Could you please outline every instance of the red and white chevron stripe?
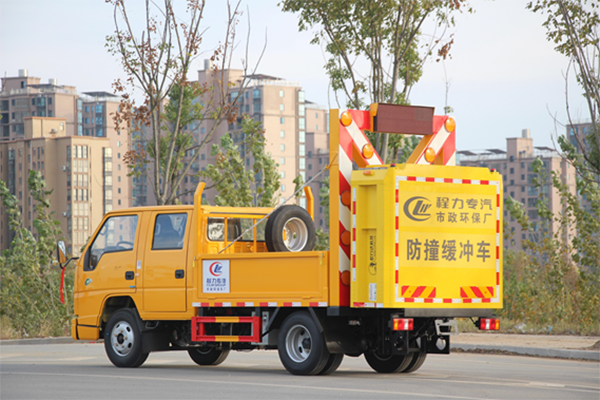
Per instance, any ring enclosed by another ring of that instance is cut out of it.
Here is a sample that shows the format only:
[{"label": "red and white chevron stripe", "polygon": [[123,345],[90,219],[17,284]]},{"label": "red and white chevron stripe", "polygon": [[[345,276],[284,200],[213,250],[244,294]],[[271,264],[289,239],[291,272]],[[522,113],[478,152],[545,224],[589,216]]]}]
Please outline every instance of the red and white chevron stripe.
[{"label": "red and white chevron stripe", "polygon": [[[371,129],[371,120],[369,111],[347,110],[340,110],[339,133],[339,194],[338,198],[339,206],[339,229],[340,235],[346,231],[350,231],[352,224],[352,219],[349,200],[345,205],[341,200],[345,192],[350,201],[350,185],[353,162],[360,167],[382,165],[382,161],[363,131]],[[351,262],[352,254],[356,250],[350,248],[350,242],[347,246],[339,239],[339,257],[338,261],[340,276],[345,272],[350,273]],[[340,283],[340,305],[350,305],[349,287]],[[370,146],[374,154],[368,159],[362,154],[365,146]]]}]

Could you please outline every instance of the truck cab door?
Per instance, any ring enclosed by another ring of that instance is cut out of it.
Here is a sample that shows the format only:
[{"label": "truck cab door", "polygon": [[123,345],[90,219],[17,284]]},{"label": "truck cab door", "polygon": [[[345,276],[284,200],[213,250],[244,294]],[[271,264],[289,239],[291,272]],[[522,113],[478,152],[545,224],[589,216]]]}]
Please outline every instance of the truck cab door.
[{"label": "truck cab door", "polygon": [[124,295],[136,293],[136,265],[138,246],[137,241],[139,222],[142,217],[138,214],[130,214],[128,215],[115,215],[106,219],[85,253],[82,271],[77,274],[77,290],[75,294],[77,299],[79,320],[78,324],[92,326],[96,325],[102,303],[108,295]]},{"label": "truck cab door", "polygon": [[186,312],[186,292],[187,256],[191,217],[189,211],[173,211],[171,212],[152,212],[151,217],[150,230],[148,228],[142,268],[144,308],[145,312]]}]

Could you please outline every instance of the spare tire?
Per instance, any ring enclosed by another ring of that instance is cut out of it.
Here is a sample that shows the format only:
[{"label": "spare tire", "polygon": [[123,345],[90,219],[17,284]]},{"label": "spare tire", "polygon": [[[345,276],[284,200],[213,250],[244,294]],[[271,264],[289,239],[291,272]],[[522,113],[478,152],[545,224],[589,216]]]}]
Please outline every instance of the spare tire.
[{"label": "spare tire", "polygon": [[294,205],[287,205],[279,208],[268,219],[265,231],[265,237],[267,248],[269,252],[287,252],[310,251],[314,248],[316,237],[313,221],[307,211],[301,207]]}]

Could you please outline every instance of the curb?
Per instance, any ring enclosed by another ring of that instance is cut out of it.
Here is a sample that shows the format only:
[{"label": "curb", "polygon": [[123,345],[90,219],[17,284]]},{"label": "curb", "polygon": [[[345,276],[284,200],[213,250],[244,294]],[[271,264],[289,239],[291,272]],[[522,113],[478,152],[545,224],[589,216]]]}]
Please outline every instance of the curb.
[{"label": "curb", "polygon": [[600,351],[584,350],[575,350],[559,349],[541,348],[510,346],[479,345],[465,344],[452,344],[451,346],[453,350],[459,350],[471,352],[506,352],[514,354],[541,357],[558,358],[595,361],[600,361]]},{"label": "curb", "polygon": [[0,346],[11,345],[34,345],[57,344],[64,344],[87,343],[93,343],[98,341],[75,340],[71,337],[52,337],[48,338],[42,338],[22,339],[0,340]]}]

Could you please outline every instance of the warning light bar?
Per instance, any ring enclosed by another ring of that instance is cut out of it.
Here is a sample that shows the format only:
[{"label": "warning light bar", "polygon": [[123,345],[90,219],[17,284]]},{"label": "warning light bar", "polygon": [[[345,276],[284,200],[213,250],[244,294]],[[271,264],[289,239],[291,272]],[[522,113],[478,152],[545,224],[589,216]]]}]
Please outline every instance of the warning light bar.
[{"label": "warning light bar", "polygon": [[394,318],[393,321],[393,330],[398,331],[409,331],[413,330],[413,319],[411,318]]},{"label": "warning light bar", "polygon": [[500,326],[500,321],[499,319],[489,318],[480,318],[477,324],[480,330],[499,330]]}]

